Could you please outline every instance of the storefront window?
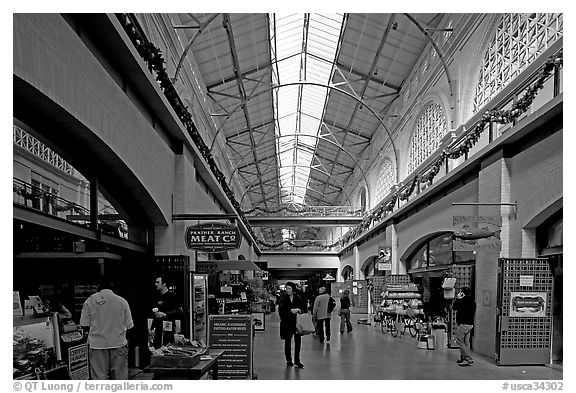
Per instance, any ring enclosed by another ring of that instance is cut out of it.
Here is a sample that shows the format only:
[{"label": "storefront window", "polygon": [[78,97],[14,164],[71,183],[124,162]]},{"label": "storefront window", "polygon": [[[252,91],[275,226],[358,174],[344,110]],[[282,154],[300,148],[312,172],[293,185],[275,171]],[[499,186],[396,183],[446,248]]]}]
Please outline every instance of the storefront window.
[{"label": "storefront window", "polygon": [[452,263],[452,241],[451,236],[452,235],[449,234],[436,238],[430,241],[428,260],[428,267],[443,265],[448,265]]},{"label": "storefront window", "polygon": [[427,267],[428,255],[428,245],[426,242],[415,254],[411,261],[410,265],[410,269],[418,269],[425,268]]},{"label": "storefront window", "polygon": [[408,269],[425,269],[440,266],[446,266],[458,261],[459,262],[463,261],[474,260],[474,256],[472,252],[466,252],[454,253],[456,258],[453,258],[452,245],[452,238],[450,233],[446,233],[430,240],[424,243],[414,254],[411,260],[408,261]]}]

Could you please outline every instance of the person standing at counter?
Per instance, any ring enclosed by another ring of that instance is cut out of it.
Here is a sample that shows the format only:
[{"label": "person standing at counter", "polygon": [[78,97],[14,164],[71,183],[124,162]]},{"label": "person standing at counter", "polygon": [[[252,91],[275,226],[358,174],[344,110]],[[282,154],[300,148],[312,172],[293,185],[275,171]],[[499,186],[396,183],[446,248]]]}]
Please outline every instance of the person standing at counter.
[{"label": "person standing at counter", "polygon": [[[182,309],[175,294],[168,289],[166,278],[162,276],[158,276],[155,281],[156,290],[159,291],[152,310],[154,318],[152,324],[151,329],[154,333],[154,348],[157,349],[166,344],[174,342],[175,321],[181,317]],[[172,326],[170,331],[164,331],[164,322],[171,322]]]},{"label": "person standing at counter", "polygon": [[[298,368],[303,368],[304,366],[300,360],[301,336],[296,334],[296,327],[297,315],[303,312],[306,306],[300,297],[296,293],[296,285],[292,282],[288,282],[285,284],[286,292],[281,299],[279,307],[280,325],[280,337],[285,343],[284,347],[286,363],[288,367],[296,366]],[[294,363],[292,362],[291,345],[292,337],[294,337],[295,348],[294,351]]]},{"label": "person standing at counter", "polygon": [[128,330],[134,326],[129,305],[125,299],[113,293],[111,282],[103,281],[100,285],[100,291],[92,295],[84,302],[80,322],[84,331],[88,331],[89,358],[91,379],[98,380],[128,380],[128,344],[126,335]]}]

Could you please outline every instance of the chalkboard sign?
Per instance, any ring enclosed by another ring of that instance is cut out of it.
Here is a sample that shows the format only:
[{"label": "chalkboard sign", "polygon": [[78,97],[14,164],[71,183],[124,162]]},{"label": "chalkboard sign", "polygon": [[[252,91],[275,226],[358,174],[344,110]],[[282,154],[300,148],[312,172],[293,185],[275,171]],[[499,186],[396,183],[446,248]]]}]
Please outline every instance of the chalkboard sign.
[{"label": "chalkboard sign", "polygon": [[208,344],[211,349],[223,349],[225,351],[218,361],[218,370],[219,378],[224,379],[251,379],[253,363],[252,354],[252,319],[250,315],[209,315],[209,331]]}]

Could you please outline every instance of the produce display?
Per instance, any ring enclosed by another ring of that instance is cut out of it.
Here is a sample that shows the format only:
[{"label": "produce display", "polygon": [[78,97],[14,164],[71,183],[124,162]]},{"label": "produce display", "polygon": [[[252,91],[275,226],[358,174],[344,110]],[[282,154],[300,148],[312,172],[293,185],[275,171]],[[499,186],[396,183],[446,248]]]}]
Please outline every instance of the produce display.
[{"label": "produce display", "polygon": [[41,370],[47,370],[52,368],[56,365],[56,360],[53,348],[47,348],[42,340],[32,336],[28,333],[18,328],[13,331],[13,378],[18,378],[30,375],[34,375]]}]

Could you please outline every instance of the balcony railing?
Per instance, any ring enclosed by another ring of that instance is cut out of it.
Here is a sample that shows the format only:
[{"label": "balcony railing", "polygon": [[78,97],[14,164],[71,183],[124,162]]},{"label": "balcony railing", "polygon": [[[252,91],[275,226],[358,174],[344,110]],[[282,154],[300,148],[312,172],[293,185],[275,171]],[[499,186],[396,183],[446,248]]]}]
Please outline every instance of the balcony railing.
[{"label": "balcony railing", "polygon": [[[90,210],[83,206],[60,197],[54,193],[50,192],[19,179],[13,178],[13,203],[34,209],[40,212],[86,227],[90,227]],[[98,228],[102,233],[124,239],[128,239],[128,227],[125,221],[117,219],[108,219],[102,217],[98,219]]]}]

